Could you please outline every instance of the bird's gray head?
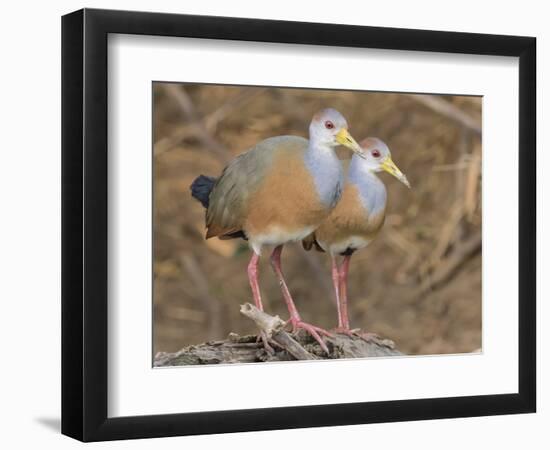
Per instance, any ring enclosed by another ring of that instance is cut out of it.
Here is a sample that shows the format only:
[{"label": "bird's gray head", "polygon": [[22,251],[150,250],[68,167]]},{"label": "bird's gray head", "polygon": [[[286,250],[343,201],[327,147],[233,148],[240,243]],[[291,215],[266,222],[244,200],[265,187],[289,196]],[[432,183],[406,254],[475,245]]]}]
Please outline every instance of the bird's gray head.
[{"label": "bird's gray head", "polygon": [[330,147],[330,148],[342,145],[349,148],[354,152],[358,154],[362,154],[362,149],[353,138],[348,131],[348,123],[342,114],[332,108],[327,108],[320,111],[314,115],[309,128],[310,141],[317,146]]},{"label": "bird's gray head", "polygon": [[364,158],[356,160],[358,164],[360,164],[368,170],[375,172],[385,171],[396,177],[397,179],[410,188],[410,185],[406,177],[396,165],[391,158],[391,153],[387,145],[381,140],[372,136],[361,141],[360,145],[364,152]]}]

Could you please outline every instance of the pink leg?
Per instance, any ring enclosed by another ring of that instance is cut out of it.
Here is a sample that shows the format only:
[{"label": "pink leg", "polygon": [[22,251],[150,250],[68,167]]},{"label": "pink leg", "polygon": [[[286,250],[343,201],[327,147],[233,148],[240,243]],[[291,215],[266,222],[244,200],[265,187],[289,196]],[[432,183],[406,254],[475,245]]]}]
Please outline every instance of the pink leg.
[{"label": "pink leg", "polygon": [[349,269],[350,265],[351,255],[345,255],[340,268],[340,298],[341,322],[335,332],[345,334],[351,336],[358,336],[368,341],[374,339],[380,339],[375,333],[362,332],[358,330],[351,330],[350,328],[348,312],[348,298],[347,294]]},{"label": "pink leg", "polygon": [[[258,271],[259,255],[256,253],[254,251],[252,256],[247,269],[248,273],[249,281],[253,295],[254,301],[256,306],[259,310],[263,311],[263,307],[259,285],[258,278]],[[269,343],[269,340],[266,334],[263,331],[257,340],[262,340],[265,350],[270,354],[274,353],[273,349]]]},{"label": "pink leg", "polygon": [[339,320],[338,331],[343,333],[350,334],[350,329],[348,312],[347,283],[350,263],[351,255],[345,255],[340,268],[339,279],[340,292],[339,299]]},{"label": "pink leg", "polygon": [[335,256],[331,256],[332,264],[332,278],[337,308],[338,318],[338,329],[343,329],[342,314],[340,295],[340,276],[338,264]]},{"label": "pink leg", "polygon": [[262,303],[261,296],[258,279],[258,269],[259,255],[254,252],[248,265],[248,273],[249,281],[252,291],[255,304],[258,309],[263,311],[263,307]]},{"label": "pink leg", "polygon": [[281,288],[290,316],[290,321],[293,327],[294,332],[301,328],[305,330],[315,338],[321,347],[327,354],[329,353],[328,348],[322,339],[320,335],[324,335],[331,336],[331,334],[325,330],[302,321],[300,316],[289,291],[283,276],[281,265],[281,254],[283,246],[281,245],[275,248],[271,256],[271,263],[274,270],[279,281]]}]

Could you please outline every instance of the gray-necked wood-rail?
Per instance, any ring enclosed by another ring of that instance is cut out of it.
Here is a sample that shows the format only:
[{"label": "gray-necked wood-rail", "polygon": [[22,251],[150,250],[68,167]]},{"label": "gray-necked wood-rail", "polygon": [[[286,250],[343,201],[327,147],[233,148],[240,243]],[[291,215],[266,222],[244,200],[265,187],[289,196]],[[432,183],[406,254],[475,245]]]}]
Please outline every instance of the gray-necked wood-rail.
[{"label": "gray-necked wood-rail", "polygon": [[[334,331],[351,335],[347,304],[347,281],[351,256],[354,252],[367,246],[378,234],[384,223],[387,203],[387,192],[384,184],[375,173],[385,171],[393,175],[410,188],[408,180],[392,160],[390,151],[384,142],[376,138],[365,138],[360,144],[364,152],[362,157],[353,156],[349,165],[341,198],[336,206],[318,228],[302,242],[307,251],[315,244],[316,249],[330,254],[332,262],[332,277],[338,312],[338,326]],[[337,256],[343,255],[342,264],[338,267]]]},{"label": "gray-necked wood-rail", "polygon": [[293,331],[304,329],[316,339],[324,350],[329,352],[320,335],[331,335],[327,331],[302,321],[284,279],[281,267],[281,251],[285,243],[302,240],[316,229],[327,216],[339,200],[344,179],[342,166],[335,152],[337,146],[342,145],[361,155],[363,151],[349,133],[346,119],[337,111],[328,107],[314,115],[309,127],[309,140],[295,136],[279,136],[265,139],[230,162],[218,179],[201,175],[191,185],[192,195],[201,202],[206,209],[206,238],[217,237],[221,239],[242,238],[247,239],[253,252],[248,268],[248,276],[256,306],[263,310],[258,278],[258,263],[262,247],[266,245],[276,246],[271,255],[271,264],[279,281],[289,313]]}]

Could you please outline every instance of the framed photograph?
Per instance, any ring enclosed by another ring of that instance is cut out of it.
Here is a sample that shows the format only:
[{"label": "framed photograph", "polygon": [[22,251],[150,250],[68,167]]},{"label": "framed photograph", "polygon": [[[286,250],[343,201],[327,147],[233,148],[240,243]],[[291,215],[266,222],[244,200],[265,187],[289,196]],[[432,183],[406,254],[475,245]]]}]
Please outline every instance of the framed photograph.
[{"label": "framed photograph", "polygon": [[535,412],[536,384],[536,265],[535,38],[248,19],[82,9],[62,18],[62,433],[83,441],[93,441]]}]

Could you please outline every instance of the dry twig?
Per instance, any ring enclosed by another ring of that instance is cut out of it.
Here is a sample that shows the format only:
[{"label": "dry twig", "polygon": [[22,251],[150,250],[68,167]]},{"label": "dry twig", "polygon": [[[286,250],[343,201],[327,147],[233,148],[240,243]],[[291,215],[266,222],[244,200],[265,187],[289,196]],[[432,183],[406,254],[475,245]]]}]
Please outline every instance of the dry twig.
[{"label": "dry twig", "polygon": [[417,102],[450,119],[461,124],[481,137],[482,130],[477,120],[474,119],[451,103],[439,97],[432,95],[412,94],[408,94],[409,97]]},{"label": "dry twig", "polygon": [[474,215],[478,205],[478,193],[479,181],[481,173],[481,145],[476,145],[471,159],[470,160],[466,176],[466,180],[464,192],[464,212],[469,222],[472,222]]},{"label": "dry twig", "polygon": [[191,99],[183,87],[176,84],[164,84],[163,86],[167,94],[177,102],[185,118],[196,130],[196,137],[201,141],[204,146],[215,154],[217,158],[221,160],[226,165],[229,161],[229,155],[226,148],[215,139],[208,130],[198,115]]},{"label": "dry twig", "polygon": [[449,280],[460,268],[463,264],[477,253],[481,251],[482,241],[481,230],[465,241],[454,247],[453,252],[444,260],[441,263],[428,278],[424,280],[415,292],[410,297],[411,301],[415,302],[429,291],[436,289]]}]

